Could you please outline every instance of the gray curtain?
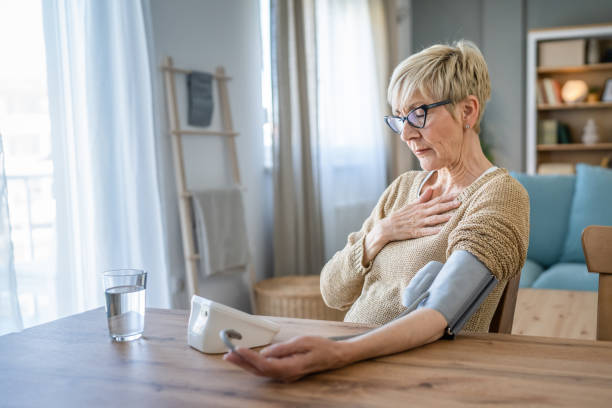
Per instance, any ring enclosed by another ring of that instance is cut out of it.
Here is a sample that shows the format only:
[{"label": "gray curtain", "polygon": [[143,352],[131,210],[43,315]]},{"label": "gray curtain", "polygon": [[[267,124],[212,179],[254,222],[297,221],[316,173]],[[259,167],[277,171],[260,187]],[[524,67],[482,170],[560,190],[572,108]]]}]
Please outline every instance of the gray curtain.
[{"label": "gray curtain", "polygon": [[6,175],[4,165],[4,153],[1,134],[0,136],[0,335],[20,330],[23,328],[17,293],[16,275],[14,267],[13,250],[11,236],[8,201]]},{"label": "gray curtain", "polygon": [[[386,29],[389,41],[388,76],[385,86],[385,99],[386,97],[386,88],[393,70],[401,61],[412,54],[412,26],[412,4],[411,0],[381,0],[384,2],[385,10]],[[409,170],[420,170],[420,165],[410,150],[398,135],[392,133],[391,156],[392,179]],[[387,106],[389,113],[391,108]]]},{"label": "gray curtain", "polygon": [[[375,50],[375,57],[377,62],[382,105],[382,109],[385,114],[391,114],[391,108],[387,102],[387,87],[393,71],[400,61],[398,48],[400,40],[398,30],[398,24],[409,24],[411,12],[409,0],[368,0],[373,30],[372,34],[376,45]],[[381,121],[381,125],[384,129],[385,139],[385,154],[387,161],[387,182],[389,183],[406,171],[420,168],[409,149],[398,135],[394,133]],[[405,58],[409,55],[403,55],[401,59]]]},{"label": "gray curtain", "polygon": [[[391,109],[387,102],[387,87],[393,70],[398,63],[397,12],[396,0],[368,0],[372,25],[372,34],[375,45],[375,53],[380,91],[381,108],[385,115],[391,113]],[[399,137],[389,129],[387,125],[381,120],[381,125],[385,139],[386,175],[388,184],[410,167],[406,168],[405,159],[406,148]]]},{"label": "gray curtain", "polygon": [[316,142],[317,138],[316,111],[316,66],[314,0],[271,0],[272,72],[275,128],[274,137],[274,276],[318,274],[324,264],[324,248],[321,211],[318,186]]}]

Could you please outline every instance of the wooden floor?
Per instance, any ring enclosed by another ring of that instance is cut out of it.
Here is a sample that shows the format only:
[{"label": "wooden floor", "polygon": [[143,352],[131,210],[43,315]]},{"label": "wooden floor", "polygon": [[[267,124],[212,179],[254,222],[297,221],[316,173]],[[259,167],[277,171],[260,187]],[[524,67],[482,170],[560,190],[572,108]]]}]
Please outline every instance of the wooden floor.
[{"label": "wooden floor", "polygon": [[517,334],[578,339],[595,339],[596,326],[597,292],[583,291],[550,290],[534,289],[519,289],[512,333]]}]

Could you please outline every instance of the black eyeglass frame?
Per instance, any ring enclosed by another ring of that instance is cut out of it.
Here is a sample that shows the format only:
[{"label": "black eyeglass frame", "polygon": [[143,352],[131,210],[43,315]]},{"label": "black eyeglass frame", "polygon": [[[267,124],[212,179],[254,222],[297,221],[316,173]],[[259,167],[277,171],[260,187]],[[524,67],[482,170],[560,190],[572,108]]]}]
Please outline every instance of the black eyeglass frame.
[{"label": "black eyeglass frame", "polygon": [[[393,133],[401,134],[402,131],[399,132],[395,131],[389,123],[388,119],[398,119],[402,121],[402,129],[403,131],[403,124],[406,122],[413,127],[421,129],[425,127],[426,123],[427,116],[428,110],[436,107],[441,106],[452,103],[452,101],[449,99],[426,105],[421,105],[412,109],[406,116],[384,116],[385,123],[395,132]],[[412,123],[408,118],[412,113],[420,109],[424,110],[423,126],[418,126]]]}]

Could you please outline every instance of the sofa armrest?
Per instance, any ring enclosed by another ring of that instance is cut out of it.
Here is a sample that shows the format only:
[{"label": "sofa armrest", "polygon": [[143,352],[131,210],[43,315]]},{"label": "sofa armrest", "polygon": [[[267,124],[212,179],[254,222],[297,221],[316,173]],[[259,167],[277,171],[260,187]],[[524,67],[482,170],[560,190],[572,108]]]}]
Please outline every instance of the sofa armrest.
[{"label": "sofa armrest", "polygon": [[544,269],[541,265],[531,259],[527,258],[522,270],[520,279],[519,288],[527,288],[532,287],[533,284],[542,273]]}]

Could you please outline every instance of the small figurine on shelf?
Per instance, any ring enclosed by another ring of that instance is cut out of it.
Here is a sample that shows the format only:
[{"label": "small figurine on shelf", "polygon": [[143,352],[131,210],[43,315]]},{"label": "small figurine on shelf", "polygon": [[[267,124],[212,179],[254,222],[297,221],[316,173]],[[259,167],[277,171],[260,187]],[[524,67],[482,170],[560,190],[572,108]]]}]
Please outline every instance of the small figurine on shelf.
[{"label": "small figurine on shelf", "polygon": [[593,118],[589,118],[584,128],[584,132],[582,136],[582,142],[585,144],[596,144],[599,140],[599,136],[597,132],[597,127]]},{"label": "small figurine on shelf", "polygon": [[596,86],[593,86],[589,88],[589,92],[587,98],[587,102],[592,103],[594,103],[599,102],[600,98],[601,88]]}]

